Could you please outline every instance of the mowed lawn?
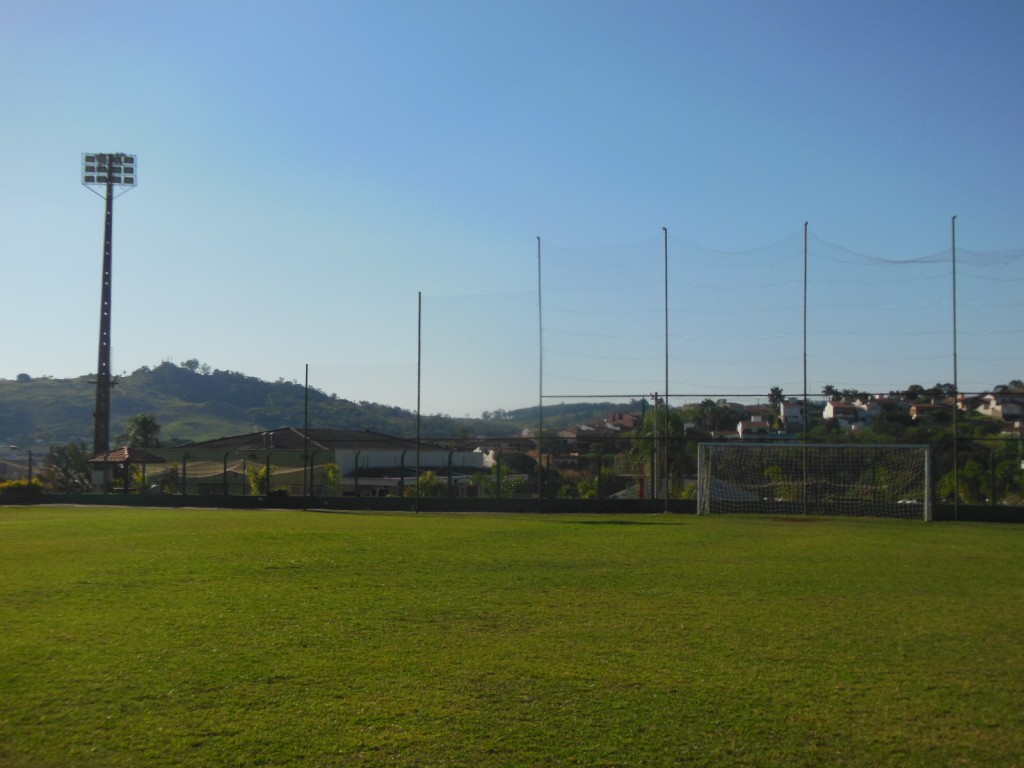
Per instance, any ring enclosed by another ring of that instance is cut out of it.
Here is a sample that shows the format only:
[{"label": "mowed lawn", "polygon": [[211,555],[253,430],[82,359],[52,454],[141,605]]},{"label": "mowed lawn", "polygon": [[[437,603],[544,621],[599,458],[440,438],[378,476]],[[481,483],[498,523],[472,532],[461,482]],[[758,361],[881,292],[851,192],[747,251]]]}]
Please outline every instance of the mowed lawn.
[{"label": "mowed lawn", "polygon": [[317,512],[0,507],[0,766],[33,766],[999,766],[1024,765],[1024,526],[851,519],[655,516],[412,515],[328,514]]}]

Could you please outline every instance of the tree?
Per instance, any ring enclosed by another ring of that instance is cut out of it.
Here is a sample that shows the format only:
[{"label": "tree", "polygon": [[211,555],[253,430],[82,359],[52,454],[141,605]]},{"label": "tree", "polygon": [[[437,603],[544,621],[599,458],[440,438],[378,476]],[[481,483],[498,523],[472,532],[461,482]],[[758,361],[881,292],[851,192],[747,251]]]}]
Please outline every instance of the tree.
[{"label": "tree", "polygon": [[417,484],[407,487],[405,492],[407,496],[417,496],[417,490],[420,497],[442,497],[445,493],[445,488],[442,482],[433,471],[428,470],[422,473],[419,478]]},{"label": "tree", "polygon": [[764,476],[771,485],[771,490],[772,498],[778,500],[793,501],[797,501],[799,497],[799,490],[797,484],[790,480],[780,466],[772,465],[764,469]]},{"label": "tree", "polygon": [[715,402],[708,397],[702,401],[697,407],[697,424],[700,429],[706,432],[712,432],[715,428]]},{"label": "tree", "polygon": [[268,468],[265,466],[260,466],[253,464],[249,464],[246,468],[246,475],[253,495],[264,496],[268,494]]},{"label": "tree", "polygon": [[161,493],[177,493],[180,488],[180,474],[177,466],[172,464],[166,467],[162,473],[157,477],[157,487]]},{"label": "tree", "polygon": [[579,497],[587,499],[597,499],[607,495],[614,477],[613,471],[607,467],[600,469],[600,473],[592,476],[582,478],[579,483]]},{"label": "tree", "polygon": [[934,386],[923,391],[926,396],[938,399],[954,396],[955,392],[955,387],[950,383],[936,383]]},{"label": "tree", "polygon": [[921,398],[925,393],[925,388],[918,384],[911,384],[904,393],[904,398],[909,401],[914,402]]},{"label": "tree", "polygon": [[51,448],[44,462],[43,475],[43,484],[49,490],[59,493],[71,493],[89,491],[92,487],[90,467],[87,462],[88,456],[84,443],[77,442]]},{"label": "tree", "polygon": [[533,475],[536,470],[537,463],[534,458],[524,453],[514,452],[502,453],[500,459],[503,470],[506,474],[522,474]]},{"label": "tree", "polygon": [[546,466],[541,466],[538,470],[540,474],[539,478],[535,478],[531,483],[532,490],[539,486],[540,493],[543,498],[551,498],[557,496],[564,486],[562,475],[557,469]]},{"label": "tree", "polygon": [[324,490],[331,494],[335,494],[342,488],[344,480],[340,468],[337,463],[331,462],[322,467],[322,479]]},{"label": "tree", "polygon": [[564,499],[569,498],[580,498],[580,491],[578,486],[571,483],[565,483],[556,491],[556,498]]},{"label": "tree", "polygon": [[698,429],[707,433],[734,430],[740,418],[739,414],[727,405],[722,405],[707,397],[697,405],[683,409],[682,415],[684,422],[688,419],[693,419]]},{"label": "tree", "polygon": [[770,390],[768,398],[770,404],[775,415],[773,421],[773,429],[777,430],[783,428],[783,423],[782,406],[785,400],[782,388],[773,385]]},{"label": "tree", "polygon": [[130,448],[152,449],[161,447],[158,437],[161,428],[153,414],[141,413],[128,419],[125,433],[117,439]]},{"label": "tree", "polygon": [[826,384],[822,389],[821,393],[830,401],[834,400],[835,396],[839,393],[836,387],[830,384]]},{"label": "tree", "polygon": [[471,478],[471,483],[477,490],[478,497],[492,497],[496,495],[497,485],[494,475],[486,472],[476,472]]},{"label": "tree", "polygon": [[670,479],[677,480],[693,472],[692,462],[687,453],[687,444],[685,438],[685,421],[682,412],[678,410],[668,410],[666,436],[665,411],[660,408],[648,411],[636,432],[629,451],[629,461],[634,468],[645,472],[653,468],[654,459],[659,445],[667,445]]},{"label": "tree", "polygon": [[[956,495],[962,503],[969,504],[981,503],[988,495],[988,490],[985,474],[980,464],[970,458],[958,474],[950,471],[941,478],[938,485],[938,491],[941,499],[951,501]],[[959,482],[959,488],[957,488],[957,478]]]}]

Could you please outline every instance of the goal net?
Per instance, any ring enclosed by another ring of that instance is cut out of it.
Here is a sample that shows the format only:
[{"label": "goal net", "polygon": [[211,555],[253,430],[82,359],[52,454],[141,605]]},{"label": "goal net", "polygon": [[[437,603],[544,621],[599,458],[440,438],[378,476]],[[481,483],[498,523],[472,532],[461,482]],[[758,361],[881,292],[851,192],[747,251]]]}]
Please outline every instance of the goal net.
[{"label": "goal net", "polygon": [[743,443],[701,443],[698,448],[698,514],[744,513],[866,516],[931,519],[930,455],[928,446],[908,445],[822,445]]}]

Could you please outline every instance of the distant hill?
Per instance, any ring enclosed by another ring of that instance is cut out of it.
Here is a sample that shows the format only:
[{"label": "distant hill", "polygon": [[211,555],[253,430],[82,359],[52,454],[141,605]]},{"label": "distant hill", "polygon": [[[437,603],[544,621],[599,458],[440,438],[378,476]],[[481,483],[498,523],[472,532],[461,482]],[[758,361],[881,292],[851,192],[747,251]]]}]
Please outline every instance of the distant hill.
[{"label": "distant hill", "polygon": [[[130,418],[141,413],[152,413],[161,427],[160,438],[164,444],[172,445],[288,426],[303,426],[306,389],[295,382],[268,382],[236,372],[216,370],[207,371],[166,362],[154,368],[145,367],[119,379],[111,394],[111,443],[116,443]],[[15,380],[0,380],[0,439],[5,445],[48,446],[77,441],[92,445],[95,387],[88,376],[69,379],[19,377]],[[366,429],[410,438],[416,435],[416,413],[396,407],[363,402],[357,403],[309,388],[309,425],[316,428]],[[422,435],[429,438],[511,435],[538,425],[537,407],[508,411],[497,411],[487,420],[424,415],[421,421]],[[610,403],[576,403],[544,406],[544,429],[601,420],[614,411],[633,407]]]}]

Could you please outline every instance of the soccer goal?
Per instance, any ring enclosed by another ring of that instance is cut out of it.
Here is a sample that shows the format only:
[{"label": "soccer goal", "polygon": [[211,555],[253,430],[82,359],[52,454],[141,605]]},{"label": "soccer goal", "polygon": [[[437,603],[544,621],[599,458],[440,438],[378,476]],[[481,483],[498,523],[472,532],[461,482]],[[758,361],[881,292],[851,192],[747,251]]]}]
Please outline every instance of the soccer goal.
[{"label": "soccer goal", "polygon": [[817,445],[750,443],[701,443],[698,448],[698,514],[746,513],[865,516],[932,519],[932,506],[929,447],[917,445]]}]

